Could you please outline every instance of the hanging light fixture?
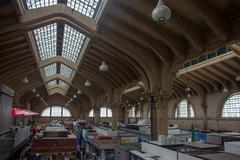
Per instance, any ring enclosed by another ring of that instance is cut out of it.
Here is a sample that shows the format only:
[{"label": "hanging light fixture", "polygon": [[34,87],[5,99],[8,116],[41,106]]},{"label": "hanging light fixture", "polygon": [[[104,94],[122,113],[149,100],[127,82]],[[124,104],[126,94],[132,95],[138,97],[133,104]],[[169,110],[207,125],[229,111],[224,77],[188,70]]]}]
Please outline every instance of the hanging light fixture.
[{"label": "hanging light fixture", "polygon": [[153,10],[152,13],[152,17],[154,21],[160,22],[167,21],[169,19],[170,19],[172,13],[171,12],[171,11],[168,6],[166,6],[164,2],[162,1],[164,0],[159,0],[158,4],[157,5]]},{"label": "hanging light fixture", "polygon": [[75,94],[74,93],[73,98],[77,98],[77,95]]},{"label": "hanging light fixture", "polygon": [[26,84],[30,82],[29,81],[27,77],[26,75],[22,81],[22,82]]},{"label": "hanging light fixture", "polygon": [[105,61],[102,61],[102,63],[99,67],[99,70],[103,72],[109,71],[108,70],[108,66]]},{"label": "hanging light fixture", "polygon": [[33,93],[36,93],[36,89],[34,87],[32,90]]},{"label": "hanging light fixture", "polygon": [[223,93],[227,93],[228,91],[228,89],[224,87],[222,91]]},{"label": "hanging light fixture", "polygon": [[38,92],[36,95],[37,98],[41,96],[40,95]]},{"label": "hanging light fixture", "polygon": [[73,98],[71,98],[70,101],[71,103],[73,100]]},{"label": "hanging light fixture", "polygon": [[43,101],[43,98],[41,96],[40,100]]},{"label": "hanging light fixture", "polygon": [[88,80],[87,79],[84,85],[87,87],[90,87],[91,85],[90,81]]},{"label": "hanging light fixture", "polygon": [[77,94],[82,94],[82,91],[79,89],[77,92]]}]

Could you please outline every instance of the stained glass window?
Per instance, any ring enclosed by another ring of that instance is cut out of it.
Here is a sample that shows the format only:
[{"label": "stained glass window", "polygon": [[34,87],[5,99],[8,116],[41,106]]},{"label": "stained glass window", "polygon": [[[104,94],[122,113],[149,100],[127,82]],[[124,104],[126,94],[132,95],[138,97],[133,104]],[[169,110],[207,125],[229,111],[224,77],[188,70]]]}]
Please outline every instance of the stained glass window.
[{"label": "stained glass window", "polygon": [[228,97],[224,102],[221,115],[222,117],[233,118],[239,118],[240,116],[240,92],[237,92],[233,94]]}]

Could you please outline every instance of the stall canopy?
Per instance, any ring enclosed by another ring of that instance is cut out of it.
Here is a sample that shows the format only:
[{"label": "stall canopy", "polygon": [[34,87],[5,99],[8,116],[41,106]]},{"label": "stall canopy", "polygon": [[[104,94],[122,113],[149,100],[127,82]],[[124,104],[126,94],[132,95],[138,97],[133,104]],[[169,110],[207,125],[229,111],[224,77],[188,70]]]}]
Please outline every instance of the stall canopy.
[{"label": "stall canopy", "polygon": [[29,116],[38,115],[38,113],[25,109],[19,108],[15,108],[15,107],[11,109],[11,115],[14,116]]}]

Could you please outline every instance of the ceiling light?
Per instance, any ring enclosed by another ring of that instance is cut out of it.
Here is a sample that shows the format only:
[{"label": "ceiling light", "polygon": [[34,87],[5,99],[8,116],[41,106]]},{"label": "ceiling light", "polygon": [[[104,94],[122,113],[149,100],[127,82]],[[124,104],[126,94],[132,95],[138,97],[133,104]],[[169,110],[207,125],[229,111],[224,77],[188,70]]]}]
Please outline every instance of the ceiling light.
[{"label": "ceiling light", "polygon": [[73,98],[71,98],[70,101],[71,103],[73,100]]},{"label": "ceiling light", "polygon": [[102,63],[99,67],[99,70],[103,72],[109,71],[108,70],[108,66],[105,61],[102,61]]},{"label": "ceiling light", "polygon": [[87,87],[90,87],[91,85],[90,81],[88,80],[87,79],[84,85]]},{"label": "ceiling light", "polygon": [[187,92],[190,92],[192,90],[190,89],[192,88],[189,87],[185,88],[186,93]]},{"label": "ceiling light", "polygon": [[74,93],[73,98],[77,98],[77,95],[75,94]]},{"label": "ceiling light", "polygon": [[228,92],[228,89],[224,87],[222,91],[224,93]]},{"label": "ceiling light", "polygon": [[142,97],[140,97],[140,100],[143,101],[145,99]]},{"label": "ceiling light", "polygon": [[43,101],[43,98],[41,96],[40,100]]},{"label": "ceiling light", "polygon": [[236,77],[236,81],[240,81],[240,75],[239,75],[237,76]]},{"label": "ceiling light", "polygon": [[29,82],[29,81],[27,77],[25,76],[23,80],[21,81],[26,84]]},{"label": "ceiling light", "polygon": [[189,92],[187,95],[187,98],[190,98],[191,96],[191,94]]},{"label": "ceiling light", "polygon": [[153,20],[158,22],[167,21],[171,16],[171,10],[164,4],[163,0],[159,0],[158,4],[157,5],[152,12],[152,16]]},{"label": "ceiling light", "polygon": [[33,93],[36,93],[36,89],[34,87],[32,90]]},{"label": "ceiling light", "polygon": [[82,91],[79,89],[77,92],[77,94],[82,94]]},{"label": "ceiling light", "polygon": [[37,92],[36,97],[40,97],[40,94],[38,93]]}]

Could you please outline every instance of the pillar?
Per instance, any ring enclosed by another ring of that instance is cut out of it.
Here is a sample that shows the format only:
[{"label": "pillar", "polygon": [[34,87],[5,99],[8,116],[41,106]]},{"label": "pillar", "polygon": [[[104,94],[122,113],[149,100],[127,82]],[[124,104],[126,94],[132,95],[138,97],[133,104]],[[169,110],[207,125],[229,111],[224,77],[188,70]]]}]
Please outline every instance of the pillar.
[{"label": "pillar", "polygon": [[206,132],[208,129],[208,119],[207,115],[208,117],[207,112],[208,108],[207,105],[205,95],[202,99],[201,106],[202,107],[204,116],[203,121],[203,127]]},{"label": "pillar", "polygon": [[149,102],[150,108],[149,106],[150,110],[150,113],[151,117],[150,115],[151,125],[151,140],[156,140],[158,139],[157,130],[157,116],[156,107],[155,103],[154,96],[150,96],[149,98]]},{"label": "pillar", "polygon": [[157,135],[168,135],[168,98],[164,97],[158,97],[156,101],[157,117]]},{"label": "pillar", "polygon": [[118,115],[119,109],[117,105],[114,105],[112,108],[112,130],[117,130],[118,128]]},{"label": "pillar", "polygon": [[124,112],[125,123],[126,123],[130,122],[128,120],[128,107],[129,106],[125,105]]},{"label": "pillar", "polygon": [[95,126],[99,126],[100,124],[100,108],[96,109],[94,109],[94,115],[95,113],[94,117],[94,120]]},{"label": "pillar", "polygon": [[89,112],[87,110],[85,113],[85,123],[87,127],[89,124]]}]

